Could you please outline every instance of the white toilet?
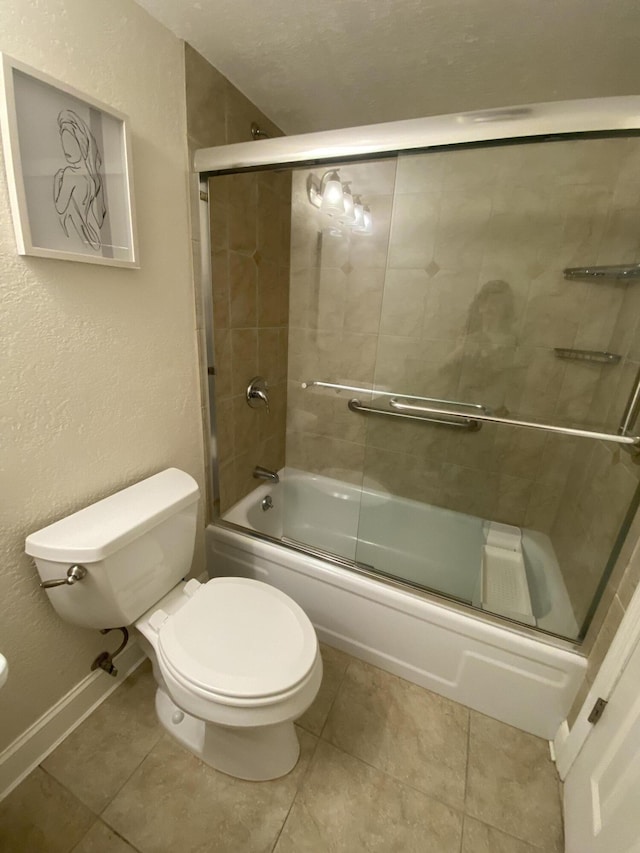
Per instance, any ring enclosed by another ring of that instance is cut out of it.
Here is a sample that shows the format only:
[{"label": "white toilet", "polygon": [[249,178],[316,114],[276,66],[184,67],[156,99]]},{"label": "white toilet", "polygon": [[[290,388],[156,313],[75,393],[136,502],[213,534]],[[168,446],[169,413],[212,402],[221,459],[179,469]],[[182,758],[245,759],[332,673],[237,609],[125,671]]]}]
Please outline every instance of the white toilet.
[{"label": "white toilet", "polygon": [[62,580],[62,584],[46,590],[51,602],[63,619],[84,627],[99,629],[135,625],[141,645],[152,662],[157,683],[156,710],[164,727],[202,760],[231,776],[257,781],[278,778],[291,770],[298,760],[299,746],[293,723],[312,703],[321,684],[322,666],[315,629],[302,609],[284,593],[266,584],[245,578],[217,578],[206,583],[181,580],[190,569],[194,548],[199,491],[195,480],[178,469],[167,469],[28,536],[25,551],[34,558],[42,581]]}]

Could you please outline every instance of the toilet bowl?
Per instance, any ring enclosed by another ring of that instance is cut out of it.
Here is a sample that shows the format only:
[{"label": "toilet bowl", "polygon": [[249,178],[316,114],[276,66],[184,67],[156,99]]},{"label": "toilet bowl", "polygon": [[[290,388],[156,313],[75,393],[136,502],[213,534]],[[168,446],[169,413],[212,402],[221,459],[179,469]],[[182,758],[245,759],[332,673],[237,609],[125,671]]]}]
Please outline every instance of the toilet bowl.
[{"label": "toilet bowl", "polygon": [[322,680],[322,665],[315,630],[301,608],[284,593],[261,582],[242,578],[216,578],[203,585],[194,579],[175,588],[134,624],[142,646],[151,660],[158,685],[156,707],[160,721],[169,732],[203,760],[220,771],[242,779],[262,781],[285,775],[295,766],[300,750],[293,722],[312,704]]},{"label": "toilet bowl", "polygon": [[52,605],[64,620],[84,627],[98,629],[135,625],[139,641],[151,661],[157,683],[156,708],[160,721],[168,732],[209,765],[230,775],[255,781],[277,778],[290,771],[298,760],[299,746],[293,723],[313,702],[322,680],[322,666],[315,629],[302,609],[284,593],[262,582],[241,578],[216,578],[204,584],[195,580],[183,581],[190,569],[194,549],[199,491],[194,479],[179,469],[167,469],[28,536],[25,549],[34,559]]}]

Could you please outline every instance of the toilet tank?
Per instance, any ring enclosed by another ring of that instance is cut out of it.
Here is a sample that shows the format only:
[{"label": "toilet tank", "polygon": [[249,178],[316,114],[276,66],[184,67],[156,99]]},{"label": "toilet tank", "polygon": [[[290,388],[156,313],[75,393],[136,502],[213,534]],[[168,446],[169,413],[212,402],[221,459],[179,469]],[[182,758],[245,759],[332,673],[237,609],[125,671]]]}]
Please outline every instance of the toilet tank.
[{"label": "toilet tank", "polygon": [[99,629],[130,625],[181,580],[189,572],[194,550],[199,489],[196,481],[184,471],[170,468],[118,492],[28,536],[25,547],[26,553],[33,557],[42,581],[63,578],[72,565],[78,564],[87,569],[87,576],[72,585],[64,585],[45,590],[52,604],[64,620],[83,627]]}]

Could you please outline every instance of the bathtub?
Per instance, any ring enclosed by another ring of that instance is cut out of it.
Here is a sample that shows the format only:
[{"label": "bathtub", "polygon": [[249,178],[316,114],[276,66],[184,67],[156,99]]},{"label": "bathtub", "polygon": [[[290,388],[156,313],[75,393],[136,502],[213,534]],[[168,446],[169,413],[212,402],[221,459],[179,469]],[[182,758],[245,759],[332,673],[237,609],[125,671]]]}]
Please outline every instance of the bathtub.
[{"label": "bathtub", "polygon": [[[262,484],[207,529],[208,574],[253,577],[283,589],[307,611],[322,641],[469,707],[535,735],[552,740],[567,715],[585,673],[586,659],[569,644],[471,610],[469,604],[477,604],[478,560],[484,537],[482,519],[394,497],[374,488],[360,489],[333,479],[285,468],[278,484]],[[549,631],[573,630],[571,607],[549,542],[541,533],[522,531],[537,625]],[[453,600],[444,600],[428,590],[445,588]],[[422,587],[414,590],[397,579],[401,576]],[[373,564],[385,573],[384,578],[370,570]],[[270,496],[273,507],[264,510],[262,504]],[[327,559],[322,550],[338,556]]]}]

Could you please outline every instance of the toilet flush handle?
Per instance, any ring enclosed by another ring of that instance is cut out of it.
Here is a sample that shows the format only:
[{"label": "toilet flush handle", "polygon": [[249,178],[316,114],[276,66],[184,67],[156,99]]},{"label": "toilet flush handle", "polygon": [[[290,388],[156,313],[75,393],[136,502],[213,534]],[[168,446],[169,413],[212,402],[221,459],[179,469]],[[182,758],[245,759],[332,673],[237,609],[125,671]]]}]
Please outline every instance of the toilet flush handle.
[{"label": "toilet flush handle", "polygon": [[73,565],[68,570],[65,578],[44,581],[40,583],[40,587],[46,589],[66,585],[72,585],[81,580],[88,574],[87,569],[81,565]]}]

